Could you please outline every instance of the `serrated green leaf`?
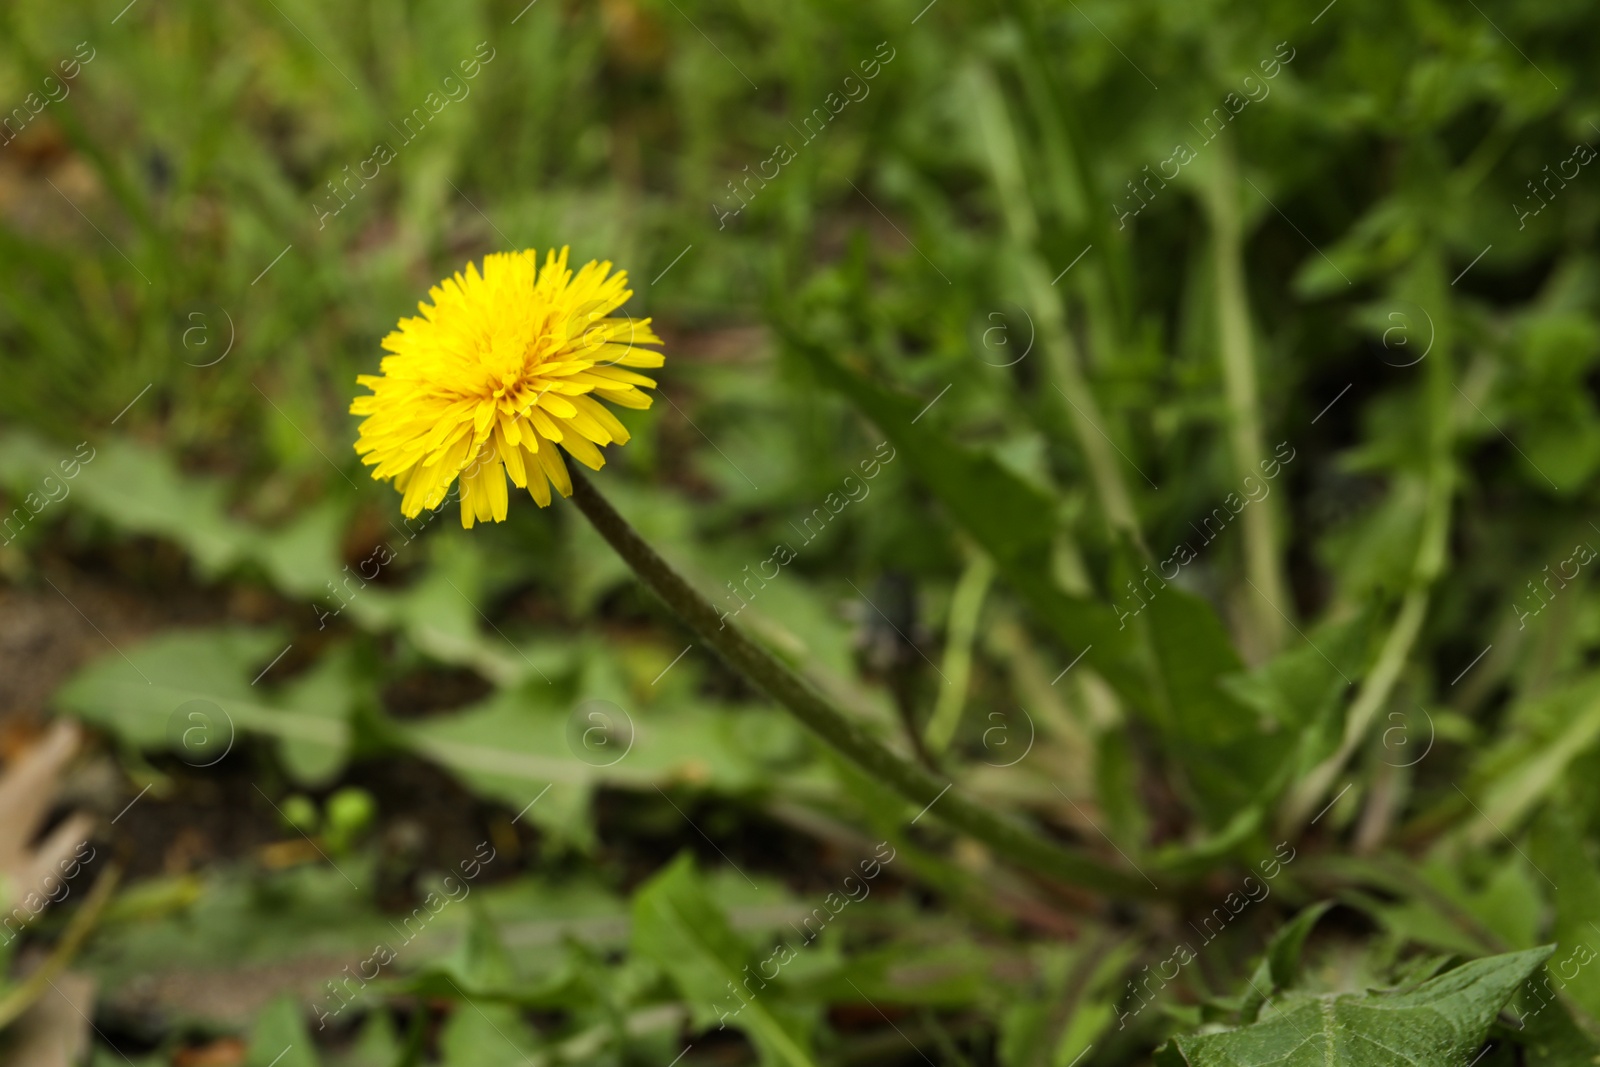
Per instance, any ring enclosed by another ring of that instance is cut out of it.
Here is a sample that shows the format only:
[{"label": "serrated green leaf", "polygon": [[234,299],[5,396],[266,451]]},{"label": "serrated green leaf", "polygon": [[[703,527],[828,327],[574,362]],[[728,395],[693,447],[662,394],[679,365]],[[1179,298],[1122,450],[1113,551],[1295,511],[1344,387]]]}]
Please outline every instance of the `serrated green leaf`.
[{"label": "serrated green leaf", "polygon": [[697,1026],[732,1025],[744,1031],[760,1050],[764,1063],[801,1067],[813,1067],[805,1031],[796,1012],[783,1008],[778,988],[758,975],[750,978],[757,957],[736,934],[696,873],[690,856],[685,853],[639,890],[633,904],[632,951],[654,962],[670,975],[687,1003]]},{"label": "serrated green leaf", "polygon": [[281,707],[251,681],[282,647],[280,635],[272,631],[221,628],[209,631],[169,633],[96,660],[73,677],[55,696],[60,707],[110,729],[141,749],[173,748],[191,765],[208,766],[225,753],[239,731],[261,732],[296,747],[295,766],[324,773],[341,764],[349,742],[348,711],[323,704],[312,714]]},{"label": "serrated green leaf", "polygon": [[1458,1067],[1470,1058],[1499,1011],[1521,983],[1549,957],[1554,946],[1545,947],[1472,961],[1405,993],[1293,995],[1268,1005],[1260,1022],[1236,1030],[1173,1039],[1158,1060],[1165,1067]]},{"label": "serrated green leaf", "polygon": [[[502,799],[519,811],[550,785],[552,789],[528,810],[528,817],[549,831],[580,845],[592,843],[586,815],[592,791],[602,785],[648,790],[653,784],[685,779],[729,791],[761,789],[768,781],[767,772],[739,729],[742,713],[708,706],[691,695],[662,697],[654,706],[643,706],[620,684],[604,685],[595,669],[583,673],[579,699],[537,680],[500,691],[478,705],[405,727],[404,734],[417,751],[458,774],[477,791]],[[780,720],[768,723],[769,731],[794,736],[796,727]],[[604,740],[604,746],[584,744],[589,736]],[[603,694],[613,694],[619,699],[603,702]]]}]

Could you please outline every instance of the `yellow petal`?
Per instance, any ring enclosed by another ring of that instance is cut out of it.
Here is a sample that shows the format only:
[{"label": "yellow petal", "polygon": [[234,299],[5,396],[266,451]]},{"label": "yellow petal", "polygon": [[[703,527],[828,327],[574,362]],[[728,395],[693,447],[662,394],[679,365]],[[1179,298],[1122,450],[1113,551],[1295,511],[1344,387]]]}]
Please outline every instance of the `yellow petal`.
[{"label": "yellow petal", "polygon": [[558,424],[542,411],[536,408],[529,412],[529,418],[537,434],[548,440],[559,443],[563,439],[564,435]]},{"label": "yellow petal", "polygon": [[538,455],[539,463],[561,496],[570,497],[572,490],[570,478],[564,463],[556,449],[541,449]]},{"label": "yellow petal", "polygon": [[524,451],[527,458],[528,481],[527,487],[534,500],[542,507],[548,507],[551,502],[548,476],[536,453]]},{"label": "yellow petal", "polygon": [[604,464],[604,454],[589,441],[575,434],[569,434],[560,445],[581,462],[592,469],[599,470]]},{"label": "yellow petal", "polygon": [[579,407],[580,412],[586,414],[600,424],[608,433],[612,441],[620,445],[625,444],[631,439],[630,433],[608,408],[588,396],[573,398],[573,403]]},{"label": "yellow petal", "polygon": [[641,410],[648,409],[653,402],[651,397],[629,386],[610,388],[595,390],[606,400],[625,407]]}]

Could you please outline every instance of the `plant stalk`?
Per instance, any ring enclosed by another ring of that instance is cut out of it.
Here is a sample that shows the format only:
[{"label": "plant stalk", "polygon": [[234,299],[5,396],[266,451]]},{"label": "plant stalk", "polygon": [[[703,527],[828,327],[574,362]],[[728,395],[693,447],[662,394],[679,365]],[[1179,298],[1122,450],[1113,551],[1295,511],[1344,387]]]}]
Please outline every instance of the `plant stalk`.
[{"label": "plant stalk", "polygon": [[[1278,825],[1283,833],[1299,832],[1367,735],[1395,689],[1426,620],[1432,588],[1445,569],[1455,480],[1452,452],[1456,429],[1454,392],[1460,393],[1451,374],[1451,317],[1439,315],[1431,348],[1436,353],[1426,367],[1422,390],[1426,399],[1428,455],[1422,490],[1421,528],[1407,591],[1371,670],[1363,681],[1346,717],[1344,736],[1338,749],[1314,769],[1291,790]],[[1449,311],[1451,304],[1437,257],[1427,257],[1414,273],[1410,289],[1428,303],[1419,305]]]},{"label": "plant stalk", "polygon": [[941,691],[933,715],[928,724],[924,738],[927,748],[937,755],[943,754],[953,740],[960,726],[971,676],[974,640],[984,599],[995,572],[993,562],[980,552],[975,554],[958,583],[951,603],[944,669],[951,683]]},{"label": "plant stalk", "polygon": [[574,464],[569,463],[575,504],[637,576],[705,642],[731,666],[796,717],[823,742],[865,774],[956,829],[986,844],[998,855],[1044,876],[1109,893],[1150,896],[1153,887],[1142,879],[1066,849],[966,798],[932,773],[887,749],[807,682],[735,626],[644,541]]},{"label": "plant stalk", "polygon": [[0,1000],[0,1030],[6,1028],[43,995],[44,988],[69,965],[91,932],[120,880],[121,867],[113,863],[96,881],[85,901],[69,922],[62,937],[48,957],[21,983]]},{"label": "plant stalk", "polygon": [[[1237,478],[1259,477],[1257,463],[1268,457],[1263,442],[1258,386],[1243,265],[1243,236],[1238,201],[1237,167],[1230,147],[1224,142],[1216,150],[1213,175],[1206,203],[1213,233],[1213,264],[1218,326],[1218,345],[1224,377],[1228,412],[1230,448]],[[1282,647],[1285,618],[1278,613],[1292,611],[1292,603],[1280,565],[1275,506],[1264,501],[1245,511],[1243,527],[1247,573],[1261,595],[1255,598],[1255,662],[1263,662]]]}]

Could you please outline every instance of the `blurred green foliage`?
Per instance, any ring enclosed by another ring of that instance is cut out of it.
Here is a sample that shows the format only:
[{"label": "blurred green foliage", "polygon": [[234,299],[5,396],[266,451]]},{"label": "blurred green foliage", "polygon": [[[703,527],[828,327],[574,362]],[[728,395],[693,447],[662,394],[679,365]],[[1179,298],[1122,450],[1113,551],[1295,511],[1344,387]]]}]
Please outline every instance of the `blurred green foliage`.
[{"label": "blurred green foliage", "polygon": [[[684,0],[212,5],[183,0],[71,7],[24,0],[0,12],[0,570],[16,591],[45,598],[68,572],[158,606],[176,581],[214,605],[203,623],[175,615],[75,672],[54,705],[102,729],[128,793],[234,772],[272,805],[273,846],[126,885],[76,965],[103,980],[94,1063],[158,1063],[230,1034],[248,1064],[982,1063],[1072,1065],[1291,1062],[1289,1045],[1338,1063],[1589,1063],[1600,1049],[1600,970],[1586,967],[1600,915],[1600,604],[1589,576],[1600,471],[1597,84],[1586,48],[1600,17],[1588,4],[1034,0],[712,5]],[[623,513],[748,629],[894,746],[921,730],[958,788],[1150,882],[1152,902],[1110,900],[1019,875],[831,757],[694,644],[567,507],[514,506],[507,523],[464,533],[450,508],[410,524],[356,461],[348,402],[384,335],[439,278],[493,249],[559,246],[619,264],[668,345],[656,408],[621,415],[636,435],[598,478]],[[447,841],[446,857],[394,859],[409,818],[379,785],[400,767],[448,775],[500,837]],[[153,1024],[130,1021],[148,983],[231,971],[277,975],[241,1018],[165,1006]],[[473,678],[472,695],[403,715],[387,694],[409,678]],[[776,578],[749,577],[779,544],[796,554]],[[879,845],[896,853],[881,880],[860,873]]]}]

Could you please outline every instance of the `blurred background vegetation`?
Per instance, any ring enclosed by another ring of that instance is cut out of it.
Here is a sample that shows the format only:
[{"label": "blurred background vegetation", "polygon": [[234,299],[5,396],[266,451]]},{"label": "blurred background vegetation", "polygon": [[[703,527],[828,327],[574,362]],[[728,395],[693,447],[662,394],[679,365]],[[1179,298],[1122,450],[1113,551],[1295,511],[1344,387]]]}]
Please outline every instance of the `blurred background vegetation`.
[{"label": "blurred background vegetation", "polygon": [[[1594,1063],[1600,975],[1583,954],[1600,929],[1600,605],[1587,568],[1597,542],[1600,177],[1595,7],[1572,0],[1218,3],[1213,0],[883,0],[776,5],[669,0],[19,3],[0,21],[0,760],[0,874],[9,896],[0,1041],[16,1062],[185,1065],[590,1064],[1140,1064],[1175,1036],[1189,1063],[1236,1063],[1180,1041],[1257,1019],[1264,1001],[1416,984],[1477,958],[1555,944],[1550,968],[1461,1024],[1467,1062]],[[509,521],[465,533],[452,508],[410,525],[353,454],[355,375],[376,372],[379,340],[438,279],[492,250],[564,246],[630,271],[635,314],[666,338],[660,397],[596,481],[648,538],[745,626],[893,746],[1152,891],[1129,899],[1022,874],[826,754],[651,600],[569,506],[514,505]]]}]

